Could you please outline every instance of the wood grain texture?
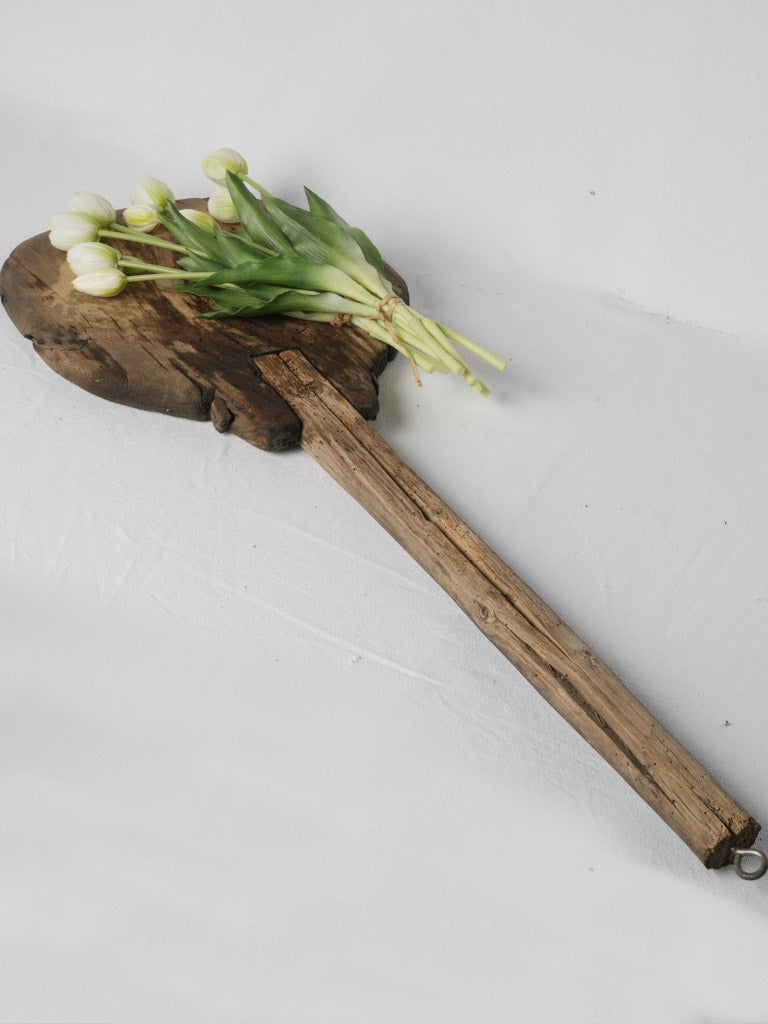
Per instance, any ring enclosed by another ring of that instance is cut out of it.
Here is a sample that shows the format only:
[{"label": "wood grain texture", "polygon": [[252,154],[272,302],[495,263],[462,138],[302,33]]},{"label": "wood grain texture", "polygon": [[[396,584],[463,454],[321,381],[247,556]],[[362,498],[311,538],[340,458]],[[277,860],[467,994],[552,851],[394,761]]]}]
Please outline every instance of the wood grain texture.
[{"label": "wood grain texture", "polygon": [[[378,411],[377,381],[394,351],[352,328],[279,317],[202,319],[197,315],[213,308],[208,300],[170,290],[153,282],[132,285],[119,295],[105,300],[78,293],[71,286],[73,276],[63,253],[52,247],[45,232],[18,245],[0,271],[0,296],[9,316],[50,367],[75,384],[103,398],[133,407],[198,420],[210,419],[213,402],[215,424],[227,421],[229,430],[262,449],[281,450],[298,445],[302,426],[292,409],[254,372],[253,356],[298,347],[324,373],[365,418],[375,418]],[[131,252],[150,262],[174,266],[174,253],[146,245],[131,245]],[[386,268],[397,293],[407,300],[407,286],[393,268]],[[179,206],[205,208],[202,199],[182,200]]]},{"label": "wood grain texture", "polygon": [[[145,283],[112,299],[96,299],[74,292],[64,255],[51,247],[46,233],[17,246],[0,272],[0,294],[11,318],[53,370],[96,395],[138,408],[212,422],[218,431],[230,430],[262,449],[279,450],[301,443],[433,577],[536,689],[616,770],[709,868],[727,864],[732,848],[750,846],[760,826],[673,737],[628,690],[592,650],[427,487],[366,422],[378,409],[377,378],[390,358],[390,348],[350,329],[277,317],[210,320],[196,318],[210,307],[206,300]],[[173,257],[146,246],[144,259],[171,264]],[[407,298],[404,281],[389,271],[397,292]]]},{"label": "wood grain texture", "polygon": [[761,827],[623,685],[603,661],[421,480],[298,351],[257,357],[256,363],[265,379],[281,394],[303,422],[302,446],[413,556],[536,689],[582,735],[683,840],[708,869],[728,864],[732,848],[751,845]]}]

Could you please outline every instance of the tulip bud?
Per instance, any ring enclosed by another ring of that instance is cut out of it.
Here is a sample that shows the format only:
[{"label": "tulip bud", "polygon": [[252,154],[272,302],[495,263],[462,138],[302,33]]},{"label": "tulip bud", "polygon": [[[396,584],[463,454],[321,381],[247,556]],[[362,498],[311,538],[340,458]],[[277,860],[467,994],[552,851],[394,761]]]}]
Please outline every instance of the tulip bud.
[{"label": "tulip bud", "polygon": [[72,211],[84,213],[93,218],[101,228],[107,228],[115,221],[116,213],[112,205],[103,197],[95,193],[83,191],[79,191],[74,193],[69,209]]},{"label": "tulip bud", "polygon": [[217,184],[222,186],[226,185],[226,175],[228,171],[241,178],[248,174],[248,167],[244,157],[232,148],[222,148],[208,154],[203,160],[201,166],[204,173],[208,178]]},{"label": "tulip bud", "polygon": [[116,268],[102,268],[77,276],[73,282],[73,287],[80,292],[93,296],[102,297],[109,297],[119,294],[127,284],[128,278],[122,271]]},{"label": "tulip bud", "polygon": [[175,198],[169,187],[163,182],[156,178],[149,176],[145,176],[138,181],[130,197],[132,204],[140,204],[153,205],[162,210],[166,208],[169,201],[175,203]]},{"label": "tulip bud", "polygon": [[123,215],[126,225],[135,230],[149,233],[160,223],[158,216],[159,211],[158,207],[153,204],[145,203],[137,203],[125,209]]},{"label": "tulip bud", "polygon": [[208,210],[211,216],[217,220],[226,223],[236,223],[239,219],[237,212],[228,189],[222,186],[217,186],[212,193],[208,201]]},{"label": "tulip bud", "polygon": [[195,209],[184,209],[179,211],[182,215],[198,227],[214,235],[215,225],[215,221],[210,215]]},{"label": "tulip bud", "polygon": [[106,268],[110,269],[117,266],[120,255],[117,250],[101,242],[83,242],[72,246],[67,252],[67,263],[76,275],[81,275],[93,271]]},{"label": "tulip bud", "polygon": [[49,240],[55,248],[66,251],[76,244],[83,242],[96,241],[99,236],[99,223],[87,214],[74,211],[52,214],[51,219],[52,230],[49,234]]}]

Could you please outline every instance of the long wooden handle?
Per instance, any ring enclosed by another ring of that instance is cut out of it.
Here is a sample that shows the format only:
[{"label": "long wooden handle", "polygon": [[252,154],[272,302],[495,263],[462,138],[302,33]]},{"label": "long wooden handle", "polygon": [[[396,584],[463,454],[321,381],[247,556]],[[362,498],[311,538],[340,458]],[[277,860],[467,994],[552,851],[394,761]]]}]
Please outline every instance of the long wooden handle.
[{"label": "long wooden handle", "polygon": [[257,367],[269,384],[279,392],[303,421],[302,446],[419,562],[538,691],[579,732],[686,843],[708,869],[728,864],[733,848],[750,847],[761,827],[712,777],[700,763],[652,716],[597,655],[413,472],[301,353],[290,351],[256,358]]}]

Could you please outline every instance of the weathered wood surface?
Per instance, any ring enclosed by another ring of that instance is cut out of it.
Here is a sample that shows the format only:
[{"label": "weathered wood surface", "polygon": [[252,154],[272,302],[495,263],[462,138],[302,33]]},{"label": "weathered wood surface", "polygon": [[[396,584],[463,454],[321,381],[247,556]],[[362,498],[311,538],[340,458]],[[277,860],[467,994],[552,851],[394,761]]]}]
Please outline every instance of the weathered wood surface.
[{"label": "weathered wood surface", "polygon": [[[752,845],[760,826],[663,727],[580,638],[457,517],[364,421],[378,411],[376,379],[388,361],[390,349],[348,329],[275,317],[220,320],[194,319],[208,307],[204,300],[143,283],[112,299],[98,299],[74,293],[65,257],[41,233],[15,249],[0,272],[0,291],[7,313],[45,361],[66,378],[104,398],[140,408],[197,419],[210,419],[219,431],[231,430],[258,447],[277,451],[301,443],[437,581],[510,661],[675,831],[708,868],[727,864],[732,848]],[[173,258],[148,249],[144,258],[171,264]],[[392,271],[393,284],[404,298],[407,294],[403,281]]]},{"label": "weathered wood surface", "polygon": [[[375,418],[378,410],[377,379],[391,357],[392,349],[351,328],[279,317],[210,319],[196,317],[212,308],[208,300],[174,291],[152,282],[133,285],[114,298],[95,298],[76,292],[71,285],[73,276],[63,253],[51,247],[47,233],[42,233],[17,246],[0,271],[0,293],[6,312],[48,365],[72,382],[101,397],[129,406],[199,420],[213,418],[215,426],[227,422],[228,429],[263,449],[280,450],[299,444],[302,424],[285,402],[257,376],[252,360],[255,355],[297,348],[303,351],[365,418]],[[131,245],[129,250],[149,262],[173,266],[174,253],[156,247]],[[397,273],[388,267],[396,292],[407,299],[407,287]],[[203,200],[183,200],[180,206],[203,208]]]},{"label": "weathered wood surface", "polygon": [[716,868],[728,863],[732,848],[752,845],[760,826],[642,705],[601,660],[433,491],[421,480],[298,351],[257,357],[256,362],[264,377],[294,409],[303,422],[302,446],[409,552],[542,695],[581,734],[684,841],[707,867]]}]

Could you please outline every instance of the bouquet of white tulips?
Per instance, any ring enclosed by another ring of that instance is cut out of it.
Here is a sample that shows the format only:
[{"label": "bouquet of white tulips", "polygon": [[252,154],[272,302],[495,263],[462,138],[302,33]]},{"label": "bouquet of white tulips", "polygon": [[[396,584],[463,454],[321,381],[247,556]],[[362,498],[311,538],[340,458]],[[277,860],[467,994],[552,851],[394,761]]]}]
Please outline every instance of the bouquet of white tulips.
[{"label": "bouquet of white tulips", "polygon": [[[168,185],[150,176],[140,180],[119,224],[114,207],[99,194],[76,192],[69,211],[52,216],[51,244],[67,252],[67,260],[76,275],[72,285],[90,295],[114,296],[131,283],[152,280],[209,298],[212,304],[208,317],[280,315],[350,325],[406,354],[417,382],[421,384],[419,370],[457,373],[476,392],[489,393],[457,348],[463,348],[500,370],[506,365],[500,358],[450,327],[420,313],[395,294],[380,253],[365,233],[342,219],[328,203],[306,188],[308,210],[301,209],[275,196],[248,176],[246,160],[229,147],[207,155],[201,169],[216,185],[208,202],[208,214],[192,209],[180,210]],[[177,253],[177,268],[155,265],[121,252],[103,240],[151,244]],[[151,233],[162,225],[172,240]]]}]

